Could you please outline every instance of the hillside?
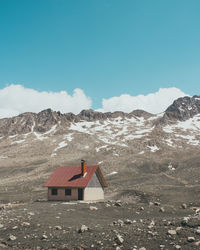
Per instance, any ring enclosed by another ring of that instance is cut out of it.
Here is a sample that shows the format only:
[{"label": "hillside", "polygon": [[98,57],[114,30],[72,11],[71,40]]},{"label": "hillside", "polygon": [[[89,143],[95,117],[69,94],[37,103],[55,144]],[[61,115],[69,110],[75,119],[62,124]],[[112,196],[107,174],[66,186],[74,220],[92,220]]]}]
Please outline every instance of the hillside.
[{"label": "hillside", "polygon": [[[130,113],[117,112],[111,113],[102,113],[91,110],[83,110],[78,116],[71,113],[63,114],[48,109],[37,114],[33,113],[25,113],[15,117],[0,120],[0,248],[13,249],[124,249],[197,249],[200,245],[199,235],[200,223],[200,116],[200,96],[179,98],[161,114],[154,115],[141,110],[136,110]],[[80,159],[85,159],[88,164],[99,164],[105,176],[108,186],[105,191],[105,201],[91,205],[86,203],[46,202],[47,193],[43,185],[54,169],[59,165],[80,165]],[[86,225],[86,232],[80,233],[81,225]]]},{"label": "hillside", "polygon": [[[44,196],[45,191],[42,185],[57,165],[78,164],[83,157],[90,164],[99,164],[110,184],[106,194],[110,197],[114,190],[121,191],[135,187],[141,190],[154,192],[157,186],[178,184],[199,185],[200,175],[199,167],[200,109],[200,96],[189,97],[179,98],[161,114],[153,115],[142,110],[137,110],[130,113],[117,112],[111,113],[102,113],[91,110],[83,110],[78,116],[71,113],[63,114],[47,109],[37,114],[33,113],[25,113],[13,118],[0,119],[0,172],[1,176],[0,191],[6,201],[14,199],[34,199]],[[23,195],[19,194],[17,186],[23,191]]]}]

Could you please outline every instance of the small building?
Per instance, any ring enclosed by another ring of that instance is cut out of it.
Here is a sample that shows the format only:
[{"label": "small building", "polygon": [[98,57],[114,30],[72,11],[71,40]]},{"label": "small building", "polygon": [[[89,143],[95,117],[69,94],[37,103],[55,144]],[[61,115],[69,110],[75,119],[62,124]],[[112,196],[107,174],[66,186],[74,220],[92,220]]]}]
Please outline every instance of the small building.
[{"label": "small building", "polygon": [[100,200],[104,199],[104,188],[108,186],[98,165],[87,166],[85,161],[83,159],[80,166],[63,166],[57,167],[55,171],[52,174],[44,185],[46,187],[48,187],[48,200],[54,201],[58,201],[85,200]]}]

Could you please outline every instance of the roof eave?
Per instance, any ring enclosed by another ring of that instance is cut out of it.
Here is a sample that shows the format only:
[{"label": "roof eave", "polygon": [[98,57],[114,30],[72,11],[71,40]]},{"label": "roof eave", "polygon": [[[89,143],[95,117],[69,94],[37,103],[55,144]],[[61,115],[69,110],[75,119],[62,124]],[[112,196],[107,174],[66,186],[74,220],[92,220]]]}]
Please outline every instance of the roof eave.
[{"label": "roof eave", "polygon": [[108,187],[108,185],[101,171],[100,167],[98,167],[97,170],[96,170],[100,178],[103,185],[103,187]]}]

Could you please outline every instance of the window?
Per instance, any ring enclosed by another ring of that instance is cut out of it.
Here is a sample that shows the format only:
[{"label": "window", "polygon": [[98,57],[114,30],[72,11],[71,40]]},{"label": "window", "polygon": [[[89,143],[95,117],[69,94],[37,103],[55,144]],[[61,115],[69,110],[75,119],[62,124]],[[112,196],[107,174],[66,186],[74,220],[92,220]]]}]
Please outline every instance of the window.
[{"label": "window", "polygon": [[66,188],[65,191],[65,195],[67,196],[71,196],[71,189]]},{"label": "window", "polygon": [[57,195],[57,189],[55,188],[54,187],[51,191],[52,196],[53,195]]}]

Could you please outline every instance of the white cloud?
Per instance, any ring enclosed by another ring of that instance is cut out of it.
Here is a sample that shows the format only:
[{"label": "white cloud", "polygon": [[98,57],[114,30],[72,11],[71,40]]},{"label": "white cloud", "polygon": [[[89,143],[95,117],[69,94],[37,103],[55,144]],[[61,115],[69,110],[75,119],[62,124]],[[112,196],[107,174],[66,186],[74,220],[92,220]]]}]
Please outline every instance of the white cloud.
[{"label": "white cloud", "polygon": [[[16,116],[24,112],[35,112],[37,113],[45,109],[50,108],[56,111],[60,111],[62,113],[73,112],[71,113],[77,114],[84,109],[90,109],[92,106],[92,102],[90,98],[86,96],[83,90],[76,88],[71,96],[66,91],[56,92],[40,92],[33,89],[26,88],[21,85],[12,84],[0,90],[0,118]],[[104,112],[109,112],[119,111],[130,112],[137,109],[142,109],[146,111],[154,114],[162,112],[176,99],[187,95],[179,89],[174,87],[172,88],[160,88],[156,93],[152,93],[145,96],[145,95],[132,96],[128,94],[124,94],[118,97],[112,97],[108,99],[102,99],[102,108],[97,111]]]},{"label": "white cloud", "polygon": [[78,88],[74,89],[74,93],[70,96],[66,91],[56,92],[39,92],[33,89],[25,88],[21,85],[12,84],[0,90],[0,118],[16,116],[24,112],[39,112],[45,109],[50,108],[56,111],[60,111],[61,113],[72,112],[76,114],[80,112],[81,110],[86,109],[90,109],[92,104],[91,99],[85,95],[84,91]]},{"label": "white cloud", "polygon": [[171,88],[160,88],[156,93],[152,93],[145,96],[145,95],[132,96],[128,94],[122,94],[121,96],[117,97],[112,97],[108,99],[103,99],[102,104],[102,108],[97,111],[106,112],[112,112],[117,111],[130,112],[137,109],[141,109],[151,113],[156,114],[162,112],[166,110],[168,106],[172,104],[174,100],[180,97],[186,96],[188,94],[183,93],[180,89],[173,87]]}]

